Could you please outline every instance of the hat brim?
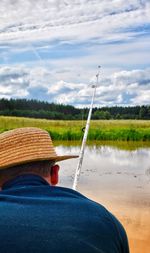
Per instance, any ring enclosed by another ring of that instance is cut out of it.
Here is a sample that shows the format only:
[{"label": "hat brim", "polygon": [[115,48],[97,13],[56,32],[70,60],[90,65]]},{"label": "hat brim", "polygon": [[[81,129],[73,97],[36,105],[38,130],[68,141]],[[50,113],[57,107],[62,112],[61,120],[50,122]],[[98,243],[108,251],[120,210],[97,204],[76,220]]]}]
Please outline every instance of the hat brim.
[{"label": "hat brim", "polygon": [[[58,156],[54,158],[54,161],[61,161],[74,158],[78,158],[80,156],[76,155],[71,155],[73,156],[69,155],[66,155],[62,156]],[[52,158],[51,159],[52,161]]]},{"label": "hat brim", "polygon": [[36,159],[38,158],[33,159],[29,159],[21,161],[16,162],[9,164],[8,164],[5,166],[0,166],[0,169],[9,169],[11,167],[17,166],[29,163],[41,161],[48,161],[59,162],[70,159],[74,158],[78,158],[80,156],[76,155],[65,155],[63,156],[47,157],[41,158],[43,157]]}]

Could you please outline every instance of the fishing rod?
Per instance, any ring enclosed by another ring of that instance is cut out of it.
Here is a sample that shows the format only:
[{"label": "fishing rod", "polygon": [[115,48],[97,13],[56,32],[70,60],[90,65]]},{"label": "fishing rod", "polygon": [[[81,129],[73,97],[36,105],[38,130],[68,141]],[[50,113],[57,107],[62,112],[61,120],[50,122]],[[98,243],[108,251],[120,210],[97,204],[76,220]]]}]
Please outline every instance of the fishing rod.
[{"label": "fishing rod", "polygon": [[90,123],[92,112],[96,90],[98,83],[100,71],[101,66],[98,66],[98,73],[96,75],[96,84],[91,86],[93,87],[91,88],[94,88],[93,94],[91,102],[91,105],[89,111],[87,120],[84,134],[81,147],[80,151],[79,160],[75,173],[75,175],[72,189],[76,190],[78,183],[81,171],[82,164],[84,155],[84,151],[85,147],[88,134]]},{"label": "fishing rod", "polygon": [[[83,138],[80,152],[78,165],[76,169],[73,185],[72,189],[76,190],[80,175],[82,164],[83,160],[84,152],[85,147],[88,134],[90,123],[92,112],[94,101],[95,96],[96,92],[96,87],[97,89],[98,82],[100,71],[101,66],[98,66],[98,73],[96,75],[96,84],[91,86],[93,87],[91,88],[94,88],[91,104],[88,116],[86,125],[84,134]],[[31,47],[31,48],[34,53],[38,59],[39,59],[42,64],[43,64],[42,58],[40,56],[32,44]]]}]

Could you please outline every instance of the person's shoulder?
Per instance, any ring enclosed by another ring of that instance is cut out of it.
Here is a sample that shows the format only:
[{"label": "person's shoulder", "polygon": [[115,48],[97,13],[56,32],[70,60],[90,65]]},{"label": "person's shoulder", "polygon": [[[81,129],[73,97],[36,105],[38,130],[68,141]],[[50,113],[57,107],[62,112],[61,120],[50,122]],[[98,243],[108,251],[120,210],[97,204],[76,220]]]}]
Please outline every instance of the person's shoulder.
[{"label": "person's shoulder", "polygon": [[77,191],[74,190],[70,188],[58,186],[53,186],[55,187],[51,187],[51,192],[58,197],[61,196],[67,197],[71,199],[71,198],[81,200],[81,199],[85,201],[86,201],[90,200],[85,196]]},{"label": "person's shoulder", "polygon": [[104,219],[105,224],[109,230],[110,230],[112,234],[116,235],[122,246],[123,246],[124,252],[129,252],[128,240],[126,232],[124,227],[117,217],[113,214],[105,207],[103,205],[93,201],[89,199],[90,203],[96,208],[98,216],[101,218],[99,219]]},{"label": "person's shoulder", "polygon": [[88,210],[89,211],[90,211],[96,215],[101,216],[105,216],[110,219],[114,222],[116,221],[114,216],[101,204],[95,201],[94,201],[86,196],[80,193],[79,192],[69,188],[62,187],[56,186],[58,187],[53,187],[53,190],[52,188],[53,194],[55,194],[58,198],[59,196],[66,197],[67,197],[77,202],[75,203],[83,206],[87,206]]},{"label": "person's shoulder", "polygon": [[103,220],[108,227],[110,226],[114,231],[114,232],[118,234],[121,240],[126,240],[126,234],[125,230],[123,226],[116,216],[102,204],[99,203],[83,195],[76,191],[74,191],[70,189],[70,193],[71,192],[79,198],[83,200],[84,200],[84,204],[88,206],[88,211],[92,213],[92,216],[96,216],[100,220],[102,221]]}]

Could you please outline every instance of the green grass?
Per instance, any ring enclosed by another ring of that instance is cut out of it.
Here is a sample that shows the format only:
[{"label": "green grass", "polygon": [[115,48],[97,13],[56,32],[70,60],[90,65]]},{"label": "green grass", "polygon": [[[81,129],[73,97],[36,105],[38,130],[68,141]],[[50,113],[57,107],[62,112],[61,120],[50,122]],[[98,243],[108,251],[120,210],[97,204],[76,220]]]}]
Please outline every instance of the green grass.
[{"label": "green grass", "polygon": [[[90,129],[89,131],[88,140],[110,140],[115,141],[113,140],[132,141],[150,141],[150,121],[142,120],[99,120],[95,121],[91,121]],[[81,140],[83,136],[82,128],[85,126],[86,122],[84,121],[73,121],[51,120],[46,120],[16,117],[8,117],[0,116],[0,132],[3,132],[12,129],[20,127],[38,127],[47,130],[51,135],[53,140]]]}]

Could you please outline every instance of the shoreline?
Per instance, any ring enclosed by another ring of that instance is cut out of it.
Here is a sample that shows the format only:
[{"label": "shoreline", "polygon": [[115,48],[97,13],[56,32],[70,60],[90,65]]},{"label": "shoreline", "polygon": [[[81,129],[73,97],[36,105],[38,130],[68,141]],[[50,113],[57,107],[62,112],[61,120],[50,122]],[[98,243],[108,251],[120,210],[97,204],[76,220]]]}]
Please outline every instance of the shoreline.
[{"label": "shoreline", "polygon": [[[150,120],[91,120],[89,132],[88,137],[88,141],[127,141],[125,142],[132,141],[150,141]],[[0,133],[16,128],[23,127],[38,127],[47,130],[51,136],[54,141],[78,141],[82,140],[84,132],[83,128],[85,127],[86,121],[78,120],[79,121],[52,120],[38,119],[18,117],[12,117],[0,116]]]}]

